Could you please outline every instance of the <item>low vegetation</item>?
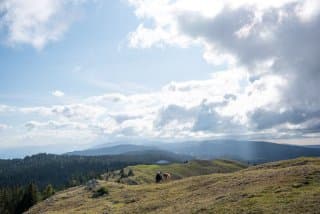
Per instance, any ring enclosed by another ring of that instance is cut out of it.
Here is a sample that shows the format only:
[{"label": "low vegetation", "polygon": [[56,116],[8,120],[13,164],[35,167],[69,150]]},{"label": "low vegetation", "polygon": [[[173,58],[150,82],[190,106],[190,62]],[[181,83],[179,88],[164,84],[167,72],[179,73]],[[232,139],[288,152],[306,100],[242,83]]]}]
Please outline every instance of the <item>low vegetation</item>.
[{"label": "low vegetation", "polygon": [[127,184],[141,184],[154,183],[155,179],[155,174],[160,171],[162,172],[166,172],[171,174],[171,180],[176,180],[188,177],[216,173],[221,173],[234,172],[243,169],[248,166],[240,162],[225,160],[215,160],[211,161],[205,160],[193,160],[191,161],[187,161],[184,163],[179,163],[159,165],[155,164],[147,165],[140,165],[130,166],[120,170],[107,173],[104,174],[103,177],[110,181],[114,181]]},{"label": "low vegetation", "polygon": [[[149,183],[138,185],[130,185],[106,181],[99,181],[99,186],[108,188],[108,194],[97,198],[92,198],[92,191],[89,191],[83,186],[73,188],[60,192],[51,197],[49,201],[42,202],[33,207],[28,213],[123,213],[317,213],[320,209],[320,158],[300,158],[295,160],[284,161],[250,167],[242,170],[230,173],[216,173],[208,175],[194,176],[187,178],[159,184]],[[133,169],[133,173],[137,174],[142,173],[137,170]]]},{"label": "low vegetation", "polygon": [[105,186],[103,186],[99,188],[95,191],[94,192],[93,196],[94,198],[101,197],[101,196],[108,195],[109,193],[109,191],[107,187]]}]

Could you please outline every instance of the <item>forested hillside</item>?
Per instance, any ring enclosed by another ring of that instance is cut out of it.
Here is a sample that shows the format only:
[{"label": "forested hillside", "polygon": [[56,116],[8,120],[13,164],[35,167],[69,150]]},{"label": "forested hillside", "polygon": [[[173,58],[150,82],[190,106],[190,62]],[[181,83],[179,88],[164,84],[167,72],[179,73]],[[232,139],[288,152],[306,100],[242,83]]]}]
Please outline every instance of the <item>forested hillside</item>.
[{"label": "forested hillside", "polygon": [[88,179],[99,175],[110,170],[119,169],[130,165],[143,164],[141,163],[150,164],[155,163],[159,160],[167,160],[171,162],[180,162],[184,160],[185,156],[176,155],[168,152],[158,151],[145,151],[143,152],[132,152],[119,155],[99,156],[93,156],[89,157],[79,156],[55,155],[49,154],[40,154],[24,158],[25,159],[0,160],[0,187],[10,186],[23,185],[33,182],[41,188],[43,188],[50,183],[56,187],[59,188],[66,186],[70,186],[77,185]]},{"label": "forested hillside", "polygon": [[59,190],[69,187],[79,185],[92,178],[99,177],[102,173],[126,167],[126,166],[140,164],[150,164],[155,163],[160,160],[166,160],[170,162],[182,162],[186,157],[173,154],[168,152],[158,151],[145,151],[143,152],[134,152],[117,155],[101,156],[95,157],[73,156],[63,155],[41,154],[25,157],[24,159],[0,160],[0,213],[19,213],[39,201],[53,194],[54,189]]}]

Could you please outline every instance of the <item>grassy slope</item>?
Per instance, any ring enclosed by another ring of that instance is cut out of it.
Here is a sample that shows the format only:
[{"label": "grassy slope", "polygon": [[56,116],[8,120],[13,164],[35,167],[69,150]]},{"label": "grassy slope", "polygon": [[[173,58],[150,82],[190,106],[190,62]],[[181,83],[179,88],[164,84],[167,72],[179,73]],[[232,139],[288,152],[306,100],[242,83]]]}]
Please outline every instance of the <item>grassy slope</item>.
[{"label": "grassy slope", "polygon": [[[184,178],[192,176],[212,174],[213,173],[221,173],[234,172],[246,168],[247,166],[241,163],[233,161],[225,160],[215,160],[211,161],[201,160],[194,160],[187,163],[183,164],[178,163],[166,165],[141,165],[131,166],[124,169],[124,172],[127,173],[129,169],[133,170],[134,176],[127,178],[121,180],[122,183],[134,183],[127,180],[130,180],[137,184],[141,184],[154,183],[156,173],[159,171],[163,172],[167,172],[171,174],[171,180],[175,180]],[[111,180],[116,180],[121,176],[114,176]]]},{"label": "grassy slope", "polygon": [[277,162],[253,167],[232,173],[218,174],[191,177],[184,179],[161,184],[128,185],[102,181],[100,185],[105,186],[109,189],[109,195],[98,198],[92,198],[92,192],[85,190],[84,187],[80,187],[69,189],[54,196],[48,200],[37,205],[29,213],[146,213],[263,213],[320,213],[320,158],[301,158],[288,161]]}]

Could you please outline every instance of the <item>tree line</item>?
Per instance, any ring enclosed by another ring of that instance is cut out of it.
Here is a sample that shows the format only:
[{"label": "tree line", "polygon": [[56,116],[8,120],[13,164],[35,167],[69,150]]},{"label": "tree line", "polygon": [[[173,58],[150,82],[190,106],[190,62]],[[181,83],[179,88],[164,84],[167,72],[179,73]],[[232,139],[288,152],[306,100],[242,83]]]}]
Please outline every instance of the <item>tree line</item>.
[{"label": "tree line", "polygon": [[132,153],[128,154],[101,156],[75,156],[65,155],[39,154],[26,157],[22,159],[0,160],[0,214],[7,213],[21,213],[39,201],[48,198],[55,190],[58,191],[73,186],[80,185],[93,178],[98,178],[101,174],[109,171],[121,169],[130,165],[154,163],[159,160],[164,159],[174,162],[178,160],[170,154],[154,151],[150,151],[138,154]]},{"label": "tree line", "polygon": [[55,191],[51,184],[47,185],[43,190],[44,191],[39,191],[39,190],[36,184],[32,183],[30,183],[30,184],[24,187],[19,186],[2,188],[0,190],[0,213],[3,214],[18,214],[23,213],[23,212],[28,210],[31,206],[35,205],[38,201],[46,199],[53,195]]}]

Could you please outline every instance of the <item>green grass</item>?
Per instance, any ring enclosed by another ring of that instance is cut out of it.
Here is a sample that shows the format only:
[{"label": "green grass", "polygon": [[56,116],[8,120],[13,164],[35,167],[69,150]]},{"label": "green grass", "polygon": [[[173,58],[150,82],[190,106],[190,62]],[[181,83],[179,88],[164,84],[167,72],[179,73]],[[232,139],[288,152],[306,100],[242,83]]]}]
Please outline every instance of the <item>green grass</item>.
[{"label": "green grass", "polygon": [[[149,183],[138,185],[129,185],[112,182],[100,181],[100,186],[108,188],[109,194],[96,198],[92,198],[92,192],[88,191],[83,187],[73,188],[56,194],[48,201],[42,202],[31,209],[29,213],[149,213],[320,213],[320,158],[301,158],[292,160],[272,163],[257,166],[230,173],[216,173],[208,175],[195,176],[160,184]],[[152,165],[150,166],[137,166],[137,173],[150,172],[157,170],[157,166]],[[177,174],[186,172],[179,168],[175,168],[171,165],[170,169],[180,170]],[[193,168],[198,163],[189,163]],[[224,160],[222,164],[228,164]]]},{"label": "green grass", "polygon": [[119,170],[114,174],[110,180],[115,181],[119,181],[122,183],[145,184],[150,183],[154,183],[155,179],[155,176],[158,171],[170,173],[172,177],[171,176],[171,180],[176,180],[192,176],[205,175],[215,173],[223,173],[234,172],[246,168],[247,166],[239,162],[227,160],[215,160],[211,161],[203,160],[193,160],[183,164],[178,163],[165,165],[141,165],[131,166],[124,169],[125,174],[127,174],[130,168],[133,172],[135,176],[129,176],[128,178],[120,179]]}]

